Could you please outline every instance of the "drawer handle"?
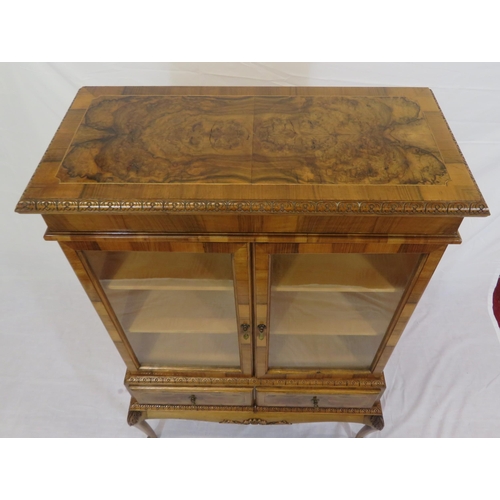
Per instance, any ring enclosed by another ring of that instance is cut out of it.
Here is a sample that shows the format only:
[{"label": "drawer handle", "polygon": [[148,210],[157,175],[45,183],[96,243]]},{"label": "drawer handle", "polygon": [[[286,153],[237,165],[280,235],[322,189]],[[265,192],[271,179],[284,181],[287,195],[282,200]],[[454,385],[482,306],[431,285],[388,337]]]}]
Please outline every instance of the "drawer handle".
[{"label": "drawer handle", "polygon": [[246,341],[249,337],[248,329],[250,328],[250,325],[246,323],[245,323],[241,325],[241,328],[244,333],[243,337]]},{"label": "drawer handle", "polygon": [[260,340],[264,340],[264,332],[266,329],[266,325],[262,324],[259,324],[258,326],[259,334],[259,338]]},{"label": "drawer handle", "polygon": [[314,408],[318,408],[319,406],[319,397],[318,399],[315,395],[311,400],[313,404]]},{"label": "drawer handle", "polygon": [[196,399],[197,399],[195,395],[191,395],[190,398],[191,403],[194,405],[196,405]]}]

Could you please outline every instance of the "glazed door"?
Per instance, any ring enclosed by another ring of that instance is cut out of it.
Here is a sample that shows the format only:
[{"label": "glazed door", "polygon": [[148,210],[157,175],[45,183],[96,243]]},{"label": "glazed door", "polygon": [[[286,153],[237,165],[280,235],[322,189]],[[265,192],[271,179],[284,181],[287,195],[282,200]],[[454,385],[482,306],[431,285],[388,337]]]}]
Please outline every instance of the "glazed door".
[{"label": "glazed door", "polygon": [[117,328],[125,348],[137,368],[152,370],[165,369],[177,371],[218,371],[253,375],[248,245],[244,244],[164,242],[135,242],[127,243],[108,240],[89,244],[71,243],[88,273],[92,276],[109,318]]},{"label": "glazed door", "polygon": [[378,353],[382,348],[390,330],[394,326],[403,304],[406,291],[425,260],[424,254],[413,247],[401,252],[403,245],[371,244],[256,244],[255,270],[256,314],[257,335],[256,340],[256,376],[270,376],[285,372],[299,372],[313,374],[339,370],[371,371]]}]

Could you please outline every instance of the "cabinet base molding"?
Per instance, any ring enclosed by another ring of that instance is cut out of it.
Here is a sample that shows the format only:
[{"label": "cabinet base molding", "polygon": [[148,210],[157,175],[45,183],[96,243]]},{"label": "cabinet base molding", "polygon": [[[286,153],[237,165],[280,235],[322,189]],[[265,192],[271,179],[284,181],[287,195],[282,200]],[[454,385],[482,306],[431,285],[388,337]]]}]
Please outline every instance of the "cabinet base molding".
[{"label": "cabinet base molding", "polygon": [[127,372],[125,378],[125,384],[128,388],[132,388],[137,385],[150,384],[154,386],[165,385],[181,385],[204,386],[210,387],[215,386],[250,386],[255,387],[259,386],[264,387],[271,386],[301,386],[305,387],[312,386],[339,387],[372,387],[385,389],[386,385],[383,373],[375,375],[363,377],[341,378],[311,378],[307,379],[301,378],[266,378],[244,377],[188,377],[164,375],[138,374],[133,374]]},{"label": "cabinet base molding", "polygon": [[252,418],[241,421],[233,420],[223,420],[219,423],[224,424],[232,424],[253,425],[291,425],[291,423],[285,420],[275,421],[270,421],[264,420],[260,418]]},{"label": "cabinet base molding", "polygon": [[[145,423],[145,419],[173,419],[207,421],[228,424],[253,425],[288,425],[298,423],[333,422],[343,422],[365,424],[355,437],[363,437],[371,432],[383,429],[384,423],[380,402],[375,403],[372,408],[310,408],[296,407],[292,408],[282,407],[236,406],[217,406],[141,404],[132,399],[129,410],[128,423],[135,426],[144,432],[150,437],[157,437],[150,434],[155,432]],[[150,433],[144,428],[144,424],[149,428]]]}]

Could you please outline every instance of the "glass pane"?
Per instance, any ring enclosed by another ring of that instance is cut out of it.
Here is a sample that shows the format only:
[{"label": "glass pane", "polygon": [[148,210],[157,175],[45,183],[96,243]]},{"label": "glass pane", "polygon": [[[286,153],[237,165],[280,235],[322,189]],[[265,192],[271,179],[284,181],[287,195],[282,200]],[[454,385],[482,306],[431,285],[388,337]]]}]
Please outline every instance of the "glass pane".
[{"label": "glass pane", "polygon": [[415,254],[272,254],[271,269],[270,336],[269,366],[273,368],[327,368],[368,369],[386,332],[408,282],[413,274],[420,256]]},{"label": "glass pane", "polygon": [[240,366],[238,345],[236,308],[231,254],[155,252],[114,252],[86,251],[85,255],[102,286],[141,365],[156,367],[236,367]]}]

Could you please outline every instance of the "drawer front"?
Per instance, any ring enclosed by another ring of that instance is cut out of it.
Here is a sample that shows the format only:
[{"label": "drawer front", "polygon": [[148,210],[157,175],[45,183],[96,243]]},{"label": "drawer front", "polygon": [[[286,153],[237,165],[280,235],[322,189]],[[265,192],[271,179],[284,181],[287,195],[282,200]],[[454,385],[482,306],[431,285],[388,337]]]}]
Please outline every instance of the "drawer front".
[{"label": "drawer front", "polygon": [[354,391],[330,390],[303,391],[271,389],[273,390],[257,389],[256,398],[256,405],[262,407],[297,407],[322,408],[371,408],[380,397],[382,391],[378,390]]},{"label": "drawer front", "polygon": [[253,388],[247,388],[236,389],[228,388],[217,388],[183,387],[141,387],[135,386],[128,388],[132,395],[139,403],[146,404],[154,404],[199,406],[253,406]]}]

